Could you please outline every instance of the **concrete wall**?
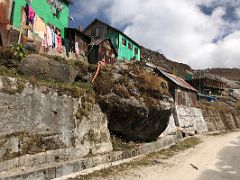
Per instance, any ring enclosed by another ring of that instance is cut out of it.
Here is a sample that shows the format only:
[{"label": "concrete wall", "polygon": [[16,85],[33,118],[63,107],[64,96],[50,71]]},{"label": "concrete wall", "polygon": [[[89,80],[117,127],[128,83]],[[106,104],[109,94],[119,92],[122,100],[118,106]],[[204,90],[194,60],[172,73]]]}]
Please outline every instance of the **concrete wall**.
[{"label": "concrete wall", "polygon": [[111,145],[109,132],[107,126],[107,119],[98,106],[91,97],[73,98],[65,95],[59,96],[55,90],[45,87],[34,87],[28,83],[25,84],[12,78],[0,77],[0,117],[1,121],[0,126],[0,171],[8,170],[15,167],[30,166],[43,163],[75,159],[77,157],[82,157],[91,154],[96,154],[113,150]]},{"label": "concrete wall", "polygon": [[240,128],[240,113],[236,111],[230,112],[221,112],[217,110],[210,110],[204,109],[203,112],[204,118],[210,131],[217,131],[228,130],[232,130],[238,128]]},{"label": "concrete wall", "polygon": [[179,106],[175,105],[175,109],[174,109],[169,121],[169,124],[167,128],[161,136],[163,136],[175,134],[178,132],[176,131],[181,131],[181,132],[193,135],[197,133],[198,134],[208,132],[208,128],[206,123],[203,117],[202,110],[197,108],[183,106]]}]

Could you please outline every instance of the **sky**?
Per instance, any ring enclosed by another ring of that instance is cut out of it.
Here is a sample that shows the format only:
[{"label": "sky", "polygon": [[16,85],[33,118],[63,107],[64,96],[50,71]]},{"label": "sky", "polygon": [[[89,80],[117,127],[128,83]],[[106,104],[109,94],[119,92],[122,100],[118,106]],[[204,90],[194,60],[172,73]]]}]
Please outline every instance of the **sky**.
[{"label": "sky", "polygon": [[240,0],[73,0],[74,4],[71,8],[71,15],[76,20],[69,23],[73,27],[77,27],[81,26],[86,27],[93,20],[97,18],[119,29],[143,46],[159,52],[163,54],[168,58],[175,61],[185,63],[196,69],[219,67],[236,68],[240,68]]}]

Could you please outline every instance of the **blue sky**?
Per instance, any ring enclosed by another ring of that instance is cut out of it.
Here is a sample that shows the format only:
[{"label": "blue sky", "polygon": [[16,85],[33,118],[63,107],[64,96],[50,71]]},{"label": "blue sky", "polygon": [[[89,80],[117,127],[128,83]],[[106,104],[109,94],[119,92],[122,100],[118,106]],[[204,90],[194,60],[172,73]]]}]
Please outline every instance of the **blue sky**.
[{"label": "blue sky", "polygon": [[164,55],[173,60],[180,62],[186,63],[195,68],[220,67],[240,67],[240,0],[151,0],[146,1],[142,0],[80,0],[75,0],[74,4],[71,8],[71,14],[76,20],[69,24],[73,27],[79,27],[79,25],[86,27],[93,19],[98,18],[116,27],[124,32],[142,45],[153,50],[160,50]]}]

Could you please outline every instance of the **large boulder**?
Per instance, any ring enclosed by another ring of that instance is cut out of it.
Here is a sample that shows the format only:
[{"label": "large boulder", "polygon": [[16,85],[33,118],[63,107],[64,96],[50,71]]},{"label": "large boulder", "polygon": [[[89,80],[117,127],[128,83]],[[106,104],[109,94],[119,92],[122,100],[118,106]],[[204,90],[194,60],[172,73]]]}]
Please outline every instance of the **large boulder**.
[{"label": "large boulder", "polygon": [[98,95],[98,102],[102,110],[107,114],[108,120],[108,125],[109,129],[113,134],[118,135],[130,141],[155,141],[168,126],[172,108],[174,107],[173,99],[170,95],[168,89],[168,83],[152,71],[150,71],[143,63],[118,62],[113,67],[106,71],[102,70],[99,75],[94,85],[95,90]]},{"label": "large boulder", "polygon": [[109,121],[108,126],[111,132],[121,136],[128,140],[137,141],[153,141],[157,139],[160,134],[164,132],[168,125],[171,114],[171,105],[172,101],[170,97],[165,96],[163,100],[168,102],[168,106],[153,106],[149,107],[143,102],[141,102],[133,97],[127,99],[119,97],[115,94],[110,94],[100,98],[100,105],[102,109],[107,115]]},{"label": "large boulder", "polygon": [[71,65],[60,63],[58,62],[43,56],[35,54],[31,54],[22,60],[18,68],[18,70],[21,74],[29,76],[30,75],[34,76],[40,79],[55,80],[55,81],[68,82],[74,82],[79,70],[73,66]]}]

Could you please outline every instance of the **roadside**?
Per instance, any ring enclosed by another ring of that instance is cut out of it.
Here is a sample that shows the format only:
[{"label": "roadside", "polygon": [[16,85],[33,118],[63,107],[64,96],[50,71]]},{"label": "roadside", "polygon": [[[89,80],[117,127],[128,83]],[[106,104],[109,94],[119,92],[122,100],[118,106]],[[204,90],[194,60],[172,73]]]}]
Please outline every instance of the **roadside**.
[{"label": "roadside", "polygon": [[96,179],[103,180],[101,179],[118,180],[144,180],[159,180],[157,179],[166,180],[177,180],[181,179],[190,180],[196,179],[197,180],[213,179],[224,180],[228,179],[235,180],[240,180],[240,159],[239,155],[240,151],[240,131],[227,134],[214,136],[204,136],[200,137],[202,143],[199,144],[199,138],[191,138],[177,144],[168,149],[156,153],[152,153],[145,157],[133,162],[95,172],[92,174],[82,177],[74,178],[77,179]]}]

